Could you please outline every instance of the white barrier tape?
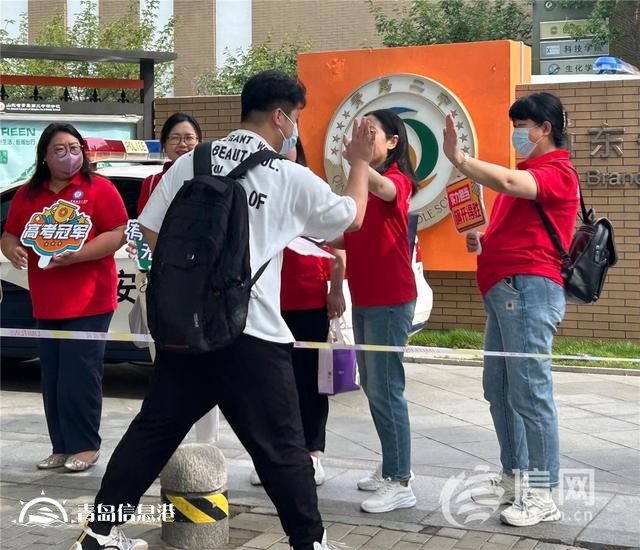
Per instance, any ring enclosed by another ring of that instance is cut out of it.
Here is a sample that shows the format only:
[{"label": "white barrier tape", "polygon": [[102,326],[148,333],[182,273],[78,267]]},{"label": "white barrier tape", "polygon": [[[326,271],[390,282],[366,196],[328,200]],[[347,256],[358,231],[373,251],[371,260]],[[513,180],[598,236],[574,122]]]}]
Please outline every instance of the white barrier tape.
[{"label": "white barrier tape", "polygon": [[[480,359],[484,356],[535,358],[562,360],[608,362],[620,362],[640,364],[640,358],[610,357],[601,357],[586,355],[562,355],[531,353],[508,352],[419,346],[394,346],[363,344],[354,345],[322,342],[295,342],[294,347],[304,349],[340,349],[362,351],[414,353],[430,355],[436,358],[449,358]],[[94,332],[32,329],[6,328],[0,327],[0,337],[29,338],[43,338],[89,340],[141,342],[154,342],[150,334],[136,334],[113,332]]]}]

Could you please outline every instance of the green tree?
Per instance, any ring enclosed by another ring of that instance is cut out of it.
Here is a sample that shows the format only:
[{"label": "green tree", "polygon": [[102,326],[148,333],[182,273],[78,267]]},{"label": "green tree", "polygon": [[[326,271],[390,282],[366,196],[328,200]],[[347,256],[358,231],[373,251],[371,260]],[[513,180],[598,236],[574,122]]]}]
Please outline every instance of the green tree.
[{"label": "green tree", "polygon": [[263,44],[251,46],[247,51],[239,50],[231,56],[227,50],[228,57],[224,66],[214,70],[202,72],[196,79],[195,84],[196,93],[200,95],[231,95],[240,93],[245,83],[254,73],[270,69],[278,69],[293,77],[297,77],[297,57],[298,53],[309,50],[311,44],[287,39],[278,45],[274,45],[269,35]]},{"label": "green tree", "polygon": [[373,0],[368,0],[369,10],[373,15],[376,29],[386,47],[420,45],[487,40],[509,39],[530,42],[532,25],[526,0],[411,0],[408,4],[394,7],[389,15]]},{"label": "green tree", "polygon": [[610,42],[612,53],[623,57],[636,66],[640,66],[640,0],[561,0],[560,5],[566,8],[578,5],[583,8],[588,2],[592,7],[591,12],[584,25],[569,25],[571,37],[577,39],[591,37],[595,45],[599,46]]},{"label": "green tree", "polygon": [[[173,51],[175,21],[172,17],[160,30],[157,25],[159,0],[147,0],[142,11],[138,12],[138,0],[130,0],[127,9],[120,18],[101,25],[96,14],[97,0],[81,0],[81,11],[71,27],[67,27],[63,13],[55,13],[48,22],[44,24],[35,41],[39,45],[86,48],[103,48],[127,50]],[[120,78],[139,79],[139,66],[134,64],[67,62],[44,60],[1,59],[0,68],[3,74]],[[157,97],[165,95],[173,88],[173,63],[164,63],[156,66],[155,77],[155,89]],[[28,29],[27,14],[23,13],[20,18],[18,36],[12,39],[5,28],[16,21],[5,20],[5,27],[0,30],[0,43],[11,44],[26,44],[28,40]],[[69,88],[70,95],[75,100],[88,100],[93,90]],[[57,101],[62,92],[59,88],[41,88],[42,98]],[[121,91],[105,89],[100,92],[102,100],[117,100]],[[31,95],[32,88],[24,89],[9,91],[14,97]],[[130,91],[127,98],[133,102],[139,101],[138,94]]]}]

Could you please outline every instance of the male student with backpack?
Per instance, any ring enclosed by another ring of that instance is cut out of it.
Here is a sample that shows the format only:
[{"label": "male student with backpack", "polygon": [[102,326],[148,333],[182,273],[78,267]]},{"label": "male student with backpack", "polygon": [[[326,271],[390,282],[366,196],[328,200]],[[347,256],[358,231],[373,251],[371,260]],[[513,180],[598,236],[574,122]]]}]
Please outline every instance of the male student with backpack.
[{"label": "male student with backpack", "polygon": [[[360,227],[366,210],[368,187],[368,167],[373,151],[373,136],[366,121],[354,122],[352,137],[343,141],[353,162],[343,197],[332,193],[328,185],[304,166],[275,157],[249,170],[241,181],[247,196],[251,272],[255,274],[268,260],[265,270],[251,289],[245,331],[228,346],[208,353],[190,355],[159,348],[149,389],[141,409],[111,457],[93,508],[97,512],[107,506],[136,506],[195,421],[217,404],[249,453],[266,491],[274,503],[294,550],[321,550],[329,548],[318,509],[313,467],[305,445],[291,360],[292,336],[280,314],[280,272],[283,248],[297,236],[307,235],[328,240]],[[244,86],[241,97],[241,128],[211,144],[211,173],[225,175],[253,153],[267,148],[283,155],[297,143],[297,120],[305,104],[305,86],[276,70],[255,74]],[[163,177],[163,184],[153,195],[139,219],[149,246],[155,248],[166,211],[184,182],[194,178],[193,152],[182,156]],[[127,538],[117,525],[117,518],[89,523],[71,550],[105,549],[146,550],[147,542]]]}]

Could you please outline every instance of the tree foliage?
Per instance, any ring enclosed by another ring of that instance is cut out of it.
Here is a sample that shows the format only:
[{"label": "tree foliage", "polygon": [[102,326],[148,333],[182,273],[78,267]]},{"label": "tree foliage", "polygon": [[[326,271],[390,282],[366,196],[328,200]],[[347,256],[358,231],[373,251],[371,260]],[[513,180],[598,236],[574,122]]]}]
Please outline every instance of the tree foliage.
[{"label": "tree foliage", "polygon": [[[138,0],[130,0],[127,8],[121,17],[101,25],[97,17],[97,0],[81,0],[81,10],[73,25],[68,28],[63,13],[55,13],[48,22],[43,25],[35,41],[36,45],[85,48],[103,48],[129,50],[173,51],[175,21],[172,17],[161,29],[157,26],[159,0],[148,0],[138,12]],[[25,59],[1,59],[0,70],[4,74],[92,77],[139,79],[139,65],[133,64],[71,62]],[[156,96],[166,95],[173,87],[173,67],[171,63],[156,64],[155,77]],[[0,31],[0,44],[26,44],[28,40],[28,28],[27,13],[21,13],[17,38],[11,38],[5,28],[16,21],[4,20],[5,26]],[[58,88],[41,88],[40,92],[43,99],[58,101],[62,91]],[[88,100],[93,90],[69,88],[70,95],[75,100]],[[99,96],[104,100],[116,100],[120,95],[120,91],[104,89]],[[9,92],[16,97],[26,97],[32,93],[31,87]],[[138,94],[129,92],[128,99],[133,102],[139,101]]]},{"label": "tree foliage", "polygon": [[261,71],[271,69],[278,69],[293,77],[297,77],[297,57],[298,53],[309,50],[311,45],[294,39],[287,39],[276,46],[272,41],[269,35],[264,43],[252,46],[246,50],[239,50],[232,54],[227,51],[227,59],[225,65],[217,69],[201,73],[195,80],[195,90],[198,95],[226,95],[239,94],[246,81],[254,74]]},{"label": "tree foliage", "polygon": [[592,7],[591,12],[584,25],[569,25],[569,32],[574,39],[591,37],[596,46],[622,39],[633,49],[629,52],[632,57],[629,61],[635,64],[640,63],[640,1],[636,0],[560,0],[560,5],[566,8],[577,6],[584,7],[588,2]]},{"label": "tree foliage", "polygon": [[424,45],[445,43],[508,39],[530,42],[532,27],[531,19],[524,0],[412,0],[407,5],[393,7],[390,16],[373,0],[368,0],[369,10],[373,15],[376,29],[386,47]]}]

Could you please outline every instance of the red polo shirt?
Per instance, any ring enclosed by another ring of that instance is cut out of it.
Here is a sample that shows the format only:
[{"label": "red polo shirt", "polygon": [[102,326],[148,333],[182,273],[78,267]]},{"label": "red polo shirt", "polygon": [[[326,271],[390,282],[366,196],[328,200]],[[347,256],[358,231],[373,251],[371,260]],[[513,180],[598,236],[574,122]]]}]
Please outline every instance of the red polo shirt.
[{"label": "red polo shirt", "polygon": [[344,238],[347,257],[348,282],[353,305],[357,307],[366,307],[402,304],[414,300],[417,294],[415,280],[411,265],[408,240],[408,210],[412,187],[411,180],[398,169],[397,164],[393,164],[384,175],[394,183],[397,192],[394,200],[387,202],[370,193],[363,223],[359,231],[345,233]]},{"label": "red polo shirt", "polygon": [[173,165],[173,161],[169,161],[164,164],[161,172],[149,176],[144,179],[141,185],[141,188],[137,206],[138,215],[140,215],[154,190],[160,182],[162,177],[167,170]]},{"label": "red polo shirt", "polygon": [[283,258],[283,263],[281,273],[281,311],[315,309],[324,308],[327,304],[328,282],[330,275],[330,259],[321,257],[301,255],[285,247]]},{"label": "red polo shirt", "polygon": [[[533,200],[498,194],[492,212],[488,228],[482,239],[482,251],[477,260],[477,280],[480,291],[484,295],[497,283],[506,277],[514,275],[537,275],[551,279],[559,284],[563,284],[561,273],[561,260],[535,208]],[[578,179],[569,158],[569,151],[560,149],[522,162],[516,167],[530,172],[536,181],[538,191],[535,201],[541,205],[557,232],[563,248],[568,249],[573,236],[579,203]]]},{"label": "red polo shirt", "polygon": [[[43,270],[37,266],[39,257],[31,247],[25,247],[28,253],[28,278],[33,308],[33,316],[38,319],[63,319],[103,314],[114,311],[117,306],[117,276],[113,254],[97,260]],[[69,185],[56,194],[49,190],[48,182],[27,197],[26,185],[19,189],[11,202],[5,228],[6,232],[19,237],[33,214],[61,199],[78,205],[81,212],[90,216],[93,225],[85,244],[100,234],[127,223],[128,216],[120,194],[109,180],[94,174],[91,181],[87,181],[78,172],[71,180]]]}]

